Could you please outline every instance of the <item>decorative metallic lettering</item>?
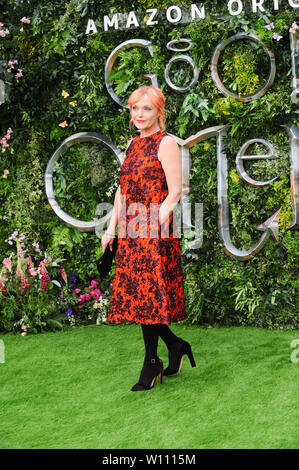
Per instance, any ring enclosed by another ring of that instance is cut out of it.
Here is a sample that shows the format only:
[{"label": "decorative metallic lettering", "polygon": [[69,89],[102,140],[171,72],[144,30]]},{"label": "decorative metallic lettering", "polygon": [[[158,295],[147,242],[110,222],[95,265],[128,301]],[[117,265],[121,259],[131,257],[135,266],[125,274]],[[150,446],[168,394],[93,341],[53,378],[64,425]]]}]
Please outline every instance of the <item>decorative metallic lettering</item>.
[{"label": "decorative metallic lettering", "polygon": [[[217,136],[219,131],[226,126],[215,126],[210,128],[207,128],[184,140],[172,134],[172,136],[176,141],[180,148],[182,163],[182,199],[181,197],[182,205],[183,225],[184,233],[191,235],[191,231],[194,238],[195,239],[186,244],[186,249],[198,249],[202,244],[203,235],[202,228],[202,214],[203,208],[202,203],[198,203],[195,207],[195,227],[191,221],[191,215],[189,199],[189,183],[191,163],[189,148],[191,148],[198,142],[204,141],[213,137]],[[178,227],[179,223],[177,223]]]},{"label": "decorative metallic lettering", "polygon": [[291,57],[292,64],[293,82],[293,89],[294,89],[291,95],[292,102],[298,105],[299,101],[299,48],[299,44],[297,40],[297,30],[293,30],[293,32],[290,32]]},{"label": "decorative metallic lettering", "polygon": [[[168,50],[170,50],[176,52],[186,52],[191,49],[194,45],[191,41],[190,39],[182,38],[178,40],[172,40],[168,42],[166,46]],[[174,47],[174,45],[180,43],[184,43],[184,42],[188,44],[188,46],[184,48],[178,48]]]},{"label": "decorative metallic lettering", "polygon": [[231,240],[230,229],[228,195],[227,170],[227,158],[223,148],[222,138],[226,135],[227,130],[231,125],[226,125],[219,131],[217,141],[217,166],[218,184],[217,188],[218,196],[218,225],[220,238],[223,243],[226,254],[239,260],[246,260],[252,257],[259,252],[263,248],[270,236],[273,236],[276,241],[278,241],[278,215],[281,209],[280,207],[273,215],[260,225],[256,227],[259,230],[264,232],[259,241],[252,247],[248,250],[240,250],[234,246]]},{"label": "decorative metallic lettering", "polygon": [[[274,181],[278,178],[276,177],[264,182],[253,180],[246,172],[243,164],[244,160],[251,160],[274,159],[279,158],[277,155],[273,146],[271,143],[263,139],[251,139],[242,146],[237,155],[236,160],[236,167],[239,174],[242,179],[247,183],[252,186],[257,187],[262,187],[269,184],[269,183]],[[247,150],[250,145],[255,143],[260,143],[267,147],[271,153],[264,155],[245,155],[245,151]]]},{"label": "decorative metallic lettering", "polygon": [[[194,86],[198,80],[199,74],[198,68],[195,65],[193,59],[189,56],[181,54],[183,55],[178,55],[170,59],[166,67],[164,72],[165,80],[169,87],[178,92],[184,92],[188,90]],[[170,68],[172,64],[179,61],[187,62],[193,70],[193,78],[189,84],[184,87],[180,87],[172,83],[169,74]],[[182,38],[179,40],[174,40],[167,43],[167,49],[173,51],[177,51],[184,52],[190,49],[194,46],[192,42],[188,39]],[[181,43],[188,43],[188,46],[182,49],[175,48],[173,44],[178,44]]]},{"label": "decorative metallic lettering", "polygon": [[290,126],[286,125],[281,126],[287,130],[290,137],[290,179],[291,191],[293,206],[293,221],[291,225],[288,229],[297,230],[299,229],[299,128],[295,125]]},{"label": "decorative metallic lettering", "polygon": [[[272,86],[275,78],[276,70],[275,57],[271,50],[265,46],[263,42],[255,35],[241,32],[228,38],[217,45],[213,54],[211,62],[211,70],[212,78],[217,87],[223,94],[231,97],[236,99],[237,101],[248,102],[258,98],[264,95],[268,89]],[[267,80],[266,84],[259,88],[255,93],[241,97],[227,89],[223,84],[219,76],[217,67],[220,54],[230,43],[241,40],[250,40],[255,42],[261,45],[265,51],[267,55],[269,61],[270,69]]]},{"label": "decorative metallic lettering", "polygon": [[[147,48],[152,58],[153,56],[153,50],[151,42],[146,40],[140,39],[131,39],[133,40],[128,40],[124,42],[119,45],[112,51],[107,60],[105,66],[105,82],[108,92],[111,97],[117,104],[123,108],[129,109],[129,106],[123,103],[122,101],[116,94],[113,90],[112,85],[108,78],[109,74],[112,70],[119,53],[119,52],[132,47],[142,47]],[[157,79],[155,75],[147,74],[145,77],[151,80],[152,85],[159,87]]]},{"label": "decorative metallic lettering", "polygon": [[[198,79],[199,75],[199,71],[198,70],[195,66],[193,59],[191,57],[184,55],[179,55],[170,59],[165,69],[165,80],[169,87],[178,92],[184,92],[188,90],[193,87],[196,83]],[[184,87],[180,87],[172,83],[172,82],[169,75],[169,71],[172,64],[179,61],[187,62],[192,68],[193,70],[193,78],[190,83],[186,86]]]},{"label": "decorative metallic lettering", "polygon": [[45,173],[45,189],[48,200],[51,207],[58,217],[62,220],[69,226],[84,232],[94,231],[97,226],[102,225],[110,219],[112,214],[112,211],[104,216],[102,219],[90,222],[78,220],[65,212],[59,206],[54,194],[53,187],[53,176],[54,166],[56,162],[66,150],[76,143],[89,142],[97,144],[101,143],[115,155],[121,165],[123,163],[124,157],[120,150],[109,140],[103,135],[93,132],[80,132],[69,137],[64,140],[55,151],[48,162]]}]

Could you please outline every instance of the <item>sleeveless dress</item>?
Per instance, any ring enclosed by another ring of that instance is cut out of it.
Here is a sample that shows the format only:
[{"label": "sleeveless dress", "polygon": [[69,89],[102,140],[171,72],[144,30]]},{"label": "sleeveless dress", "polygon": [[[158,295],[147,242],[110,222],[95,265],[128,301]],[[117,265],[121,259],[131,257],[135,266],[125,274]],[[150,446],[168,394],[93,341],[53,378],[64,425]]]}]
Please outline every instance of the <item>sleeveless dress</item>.
[{"label": "sleeveless dress", "polygon": [[126,323],[153,324],[159,323],[168,324],[182,320],[186,317],[185,299],[184,294],[181,252],[176,228],[173,232],[173,212],[161,226],[158,220],[159,207],[168,194],[167,182],[162,165],[158,158],[158,151],[161,140],[168,134],[161,129],[155,133],[143,138],[139,136],[134,137],[127,149],[126,157],[122,165],[119,178],[121,189],[121,213],[118,223],[118,244],[115,261],[115,273],[112,283],[108,321],[115,324]]}]

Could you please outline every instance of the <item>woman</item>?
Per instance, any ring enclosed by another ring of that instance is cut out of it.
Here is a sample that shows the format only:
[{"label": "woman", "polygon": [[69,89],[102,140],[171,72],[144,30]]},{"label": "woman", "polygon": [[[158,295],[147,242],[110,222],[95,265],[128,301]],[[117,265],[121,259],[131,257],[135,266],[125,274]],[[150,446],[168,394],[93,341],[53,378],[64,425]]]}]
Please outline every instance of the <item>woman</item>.
[{"label": "woman", "polygon": [[[159,375],[162,384],[162,376],[175,374],[181,369],[183,358],[187,354],[193,368],[195,364],[190,344],[178,337],[171,331],[168,325],[186,318],[181,255],[179,240],[173,233],[173,209],[181,198],[182,186],[182,174],[180,154],[178,146],[174,139],[165,132],[164,111],[165,98],[161,90],[151,85],[142,87],[134,91],[129,98],[131,121],[140,131],[140,135],[135,137],[129,142],[120,174],[120,184],[116,192],[112,215],[107,230],[101,240],[103,251],[112,247],[116,227],[119,224],[117,253],[108,320],[112,323],[136,323],[141,324],[145,348],[145,357],[138,382],[131,388],[132,392],[152,389]],[[169,365],[163,372],[163,362],[158,358],[157,351],[159,336],[166,344],[168,349]]]}]

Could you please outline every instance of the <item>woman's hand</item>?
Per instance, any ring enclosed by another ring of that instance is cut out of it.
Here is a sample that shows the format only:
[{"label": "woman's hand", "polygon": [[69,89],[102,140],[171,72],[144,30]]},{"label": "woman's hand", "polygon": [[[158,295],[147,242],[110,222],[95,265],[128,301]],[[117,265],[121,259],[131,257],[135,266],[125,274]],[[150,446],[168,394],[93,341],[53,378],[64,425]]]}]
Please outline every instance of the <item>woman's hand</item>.
[{"label": "woman's hand", "polygon": [[108,245],[109,245],[107,249],[110,249],[112,252],[112,248],[113,242],[115,237],[113,237],[104,233],[103,237],[101,238],[101,242],[103,253],[104,253],[107,246]]}]

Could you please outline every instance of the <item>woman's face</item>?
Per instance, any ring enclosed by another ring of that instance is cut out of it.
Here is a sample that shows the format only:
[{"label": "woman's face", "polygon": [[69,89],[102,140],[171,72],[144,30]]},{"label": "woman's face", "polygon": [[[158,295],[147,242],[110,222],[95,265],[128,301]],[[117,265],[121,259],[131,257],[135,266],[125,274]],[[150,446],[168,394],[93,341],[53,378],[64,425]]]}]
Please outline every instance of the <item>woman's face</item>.
[{"label": "woman's face", "polygon": [[146,130],[150,131],[151,129],[155,129],[160,126],[158,122],[159,114],[157,109],[151,102],[147,95],[144,95],[142,99],[134,104],[132,107],[131,114],[134,124],[139,130]]}]

